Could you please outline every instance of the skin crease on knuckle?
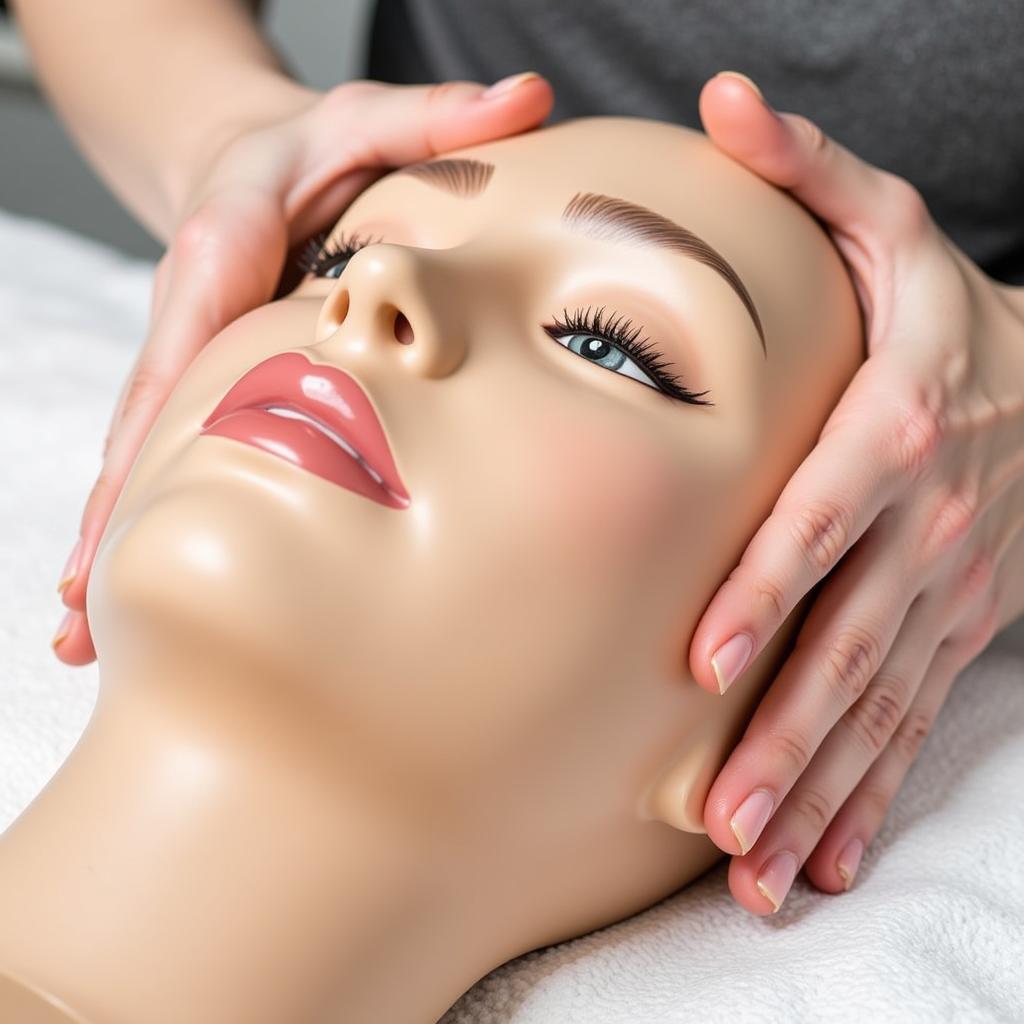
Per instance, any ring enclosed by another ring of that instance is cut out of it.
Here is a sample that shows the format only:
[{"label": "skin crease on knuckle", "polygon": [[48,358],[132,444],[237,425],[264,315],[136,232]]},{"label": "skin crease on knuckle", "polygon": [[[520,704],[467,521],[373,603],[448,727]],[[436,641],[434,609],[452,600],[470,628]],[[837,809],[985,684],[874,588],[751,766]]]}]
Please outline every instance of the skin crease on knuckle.
[{"label": "skin crease on knuckle", "polygon": [[830,499],[822,499],[810,502],[798,511],[792,521],[793,534],[809,569],[817,579],[832,569],[846,550],[853,523],[853,511],[845,500],[837,497]]},{"label": "skin crease on knuckle", "polygon": [[840,720],[872,759],[879,754],[896,731],[905,714],[909,698],[910,684],[904,679],[878,673],[865,691]]},{"label": "skin crease on knuckle", "polygon": [[819,673],[832,693],[836,706],[845,711],[863,694],[881,662],[882,654],[881,644],[876,633],[872,628],[850,623],[843,627],[827,645],[819,667]]},{"label": "skin crease on knuckle", "polygon": [[795,819],[803,821],[806,825],[806,831],[816,837],[820,836],[832,821],[837,809],[829,798],[818,789],[808,786],[801,786],[786,802],[784,806],[787,822],[791,822]]},{"label": "skin crease on knuckle", "polygon": [[919,558],[924,566],[931,566],[958,550],[975,527],[979,509],[979,497],[977,491],[962,488],[948,493],[940,498],[925,526],[925,532],[918,546]]},{"label": "skin crease on knuckle", "polygon": [[894,471],[900,476],[913,480],[932,464],[941,446],[945,431],[941,416],[918,399],[897,409],[891,431],[891,459]]}]

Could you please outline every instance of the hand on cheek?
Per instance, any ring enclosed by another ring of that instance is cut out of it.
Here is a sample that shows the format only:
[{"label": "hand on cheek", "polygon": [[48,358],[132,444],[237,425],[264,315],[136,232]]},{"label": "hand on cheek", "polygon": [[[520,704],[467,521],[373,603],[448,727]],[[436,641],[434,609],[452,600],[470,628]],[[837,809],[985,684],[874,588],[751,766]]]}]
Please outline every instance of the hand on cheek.
[{"label": "hand on cheek", "polygon": [[1024,467],[1018,455],[1024,442],[1024,311],[1019,290],[988,279],[934,224],[921,197],[906,181],[862,162],[801,116],[774,113],[742,77],[723,73],[706,84],[700,100],[705,129],[719,148],[791,194],[824,221],[851,274],[865,318],[868,355],[810,453],[708,607],[693,637],[689,661],[696,680],[710,692],[723,692],[762,650],[800,600],[821,583],[795,644],[709,794],[704,822],[715,844],[732,855],[730,886],[739,903],[758,915],[779,909],[800,867],[825,892],[849,889],[866,849],[941,709],[956,674],[985,647],[994,633],[1024,610]]}]

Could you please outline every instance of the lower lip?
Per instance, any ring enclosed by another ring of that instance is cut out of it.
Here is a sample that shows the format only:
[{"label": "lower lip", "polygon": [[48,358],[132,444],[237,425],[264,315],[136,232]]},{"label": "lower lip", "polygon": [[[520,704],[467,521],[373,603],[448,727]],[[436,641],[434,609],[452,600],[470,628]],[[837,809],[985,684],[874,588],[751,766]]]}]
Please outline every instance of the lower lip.
[{"label": "lower lip", "polygon": [[408,501],[394,494],[370,475],[357,460],[315,427],[301,420],[282,417],[258,408],[243,408],[228,414],[202,430],[202,434],[226,437],[250,445],[289,462],[330,482],[391,508],[402,509],[408,507]]}]

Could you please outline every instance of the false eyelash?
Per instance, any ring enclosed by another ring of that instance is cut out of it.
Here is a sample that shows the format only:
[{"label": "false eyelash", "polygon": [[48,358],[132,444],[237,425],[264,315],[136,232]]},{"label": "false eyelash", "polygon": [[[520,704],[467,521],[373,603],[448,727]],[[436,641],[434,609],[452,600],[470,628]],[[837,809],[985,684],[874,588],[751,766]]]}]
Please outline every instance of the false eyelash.
[{"label": "false eyelash", "polygon": [[349,259],[362,248],[381,239],[373,239],[368,236],[364,238],[356,234],[350,236],[340,233],[333,239],[328,240],[329,231],[323,231],[308,240],[296,258],[296,264],[302,272],[321,276],[343,259]]},{"label": "false eyelash", "polygon": [[600,338],[615,345],[636,361],[669,397],[692,404],[710,406],[715,403],[703,399],[707,391],[696,393],[686,388],[679,376],[669,371],[671,365],[649,339],[637,340],[643,329],[640,325],[631,329],[632,321],[614,313],[604,320],[604,306],[592,312],[592,306],[585,309],[577,309],[571,314],[563,308],[563,320],[555,318],[553,326],[543,328],[550,334],[586,333]]}]

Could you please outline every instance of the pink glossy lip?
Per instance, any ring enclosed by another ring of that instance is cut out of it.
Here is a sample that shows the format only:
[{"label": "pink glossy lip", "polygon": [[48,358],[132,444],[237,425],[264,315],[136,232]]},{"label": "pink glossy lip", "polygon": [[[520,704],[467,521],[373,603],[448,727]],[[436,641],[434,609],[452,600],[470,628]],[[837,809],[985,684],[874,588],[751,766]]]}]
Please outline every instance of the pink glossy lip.
[{"label": "pink glossy lip", "polygon": [[398,474],[385,433],[366,393],[350,375],[335,367],[313,363],[299,353],[285,351],[257,364],[236,382],[203,423],[200,433],[226,437],[257,447],[340,486],[392,508],[406,509],[411,500]]}]

